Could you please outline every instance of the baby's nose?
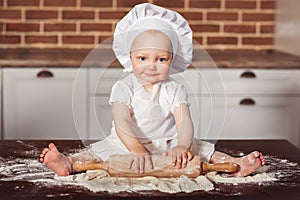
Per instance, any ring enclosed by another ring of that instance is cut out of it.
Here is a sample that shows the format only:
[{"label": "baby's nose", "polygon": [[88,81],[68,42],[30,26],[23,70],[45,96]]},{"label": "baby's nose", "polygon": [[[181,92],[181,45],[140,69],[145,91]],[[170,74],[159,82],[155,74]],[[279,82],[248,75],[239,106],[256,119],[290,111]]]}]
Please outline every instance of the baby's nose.
[{"label": "baby's nose", "polygon": [[148,65],[148,69],[155,70],[156,70],[156,63],[155,62],[152,62]]}]

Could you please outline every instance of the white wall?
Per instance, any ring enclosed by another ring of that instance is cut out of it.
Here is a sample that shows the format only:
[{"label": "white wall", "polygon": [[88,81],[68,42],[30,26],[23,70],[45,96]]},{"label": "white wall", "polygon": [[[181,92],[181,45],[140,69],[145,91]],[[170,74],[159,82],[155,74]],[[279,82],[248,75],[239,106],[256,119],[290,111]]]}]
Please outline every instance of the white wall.
[{"label": "white wall", "polygon": [[279,50],[280,50],[300,56],[300,1],[298,0],[277,0],[277,4],[276,25],[276,31],[275,48]]}]

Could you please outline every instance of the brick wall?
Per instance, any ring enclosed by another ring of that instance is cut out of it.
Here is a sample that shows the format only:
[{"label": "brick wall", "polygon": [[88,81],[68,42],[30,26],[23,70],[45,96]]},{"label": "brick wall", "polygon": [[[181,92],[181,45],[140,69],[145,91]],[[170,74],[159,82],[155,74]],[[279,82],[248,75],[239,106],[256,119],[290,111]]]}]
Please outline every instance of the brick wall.
[{"label": "brick wall", "polygon": [[0,0],[0,48],[14,48],[18,47],[29,48],[33,47],[46,48],[93,48],[99,43],[113,34],[114,28],[119,19],[123,17],[136,3],[148,2],[163,6],[179,12],[188,20],[194,33],[194,39],[204,46],[207,49],[253,49],[257,50],[266,49],[270,49],[274,47],[274,31],[276,0],[38,0],[37,0]]}]

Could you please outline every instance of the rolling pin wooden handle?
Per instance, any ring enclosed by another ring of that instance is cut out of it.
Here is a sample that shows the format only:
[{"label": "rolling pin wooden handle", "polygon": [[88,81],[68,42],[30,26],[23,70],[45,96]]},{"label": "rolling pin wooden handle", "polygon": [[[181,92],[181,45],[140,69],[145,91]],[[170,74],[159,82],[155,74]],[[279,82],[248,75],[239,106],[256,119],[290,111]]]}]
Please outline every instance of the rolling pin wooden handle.
[{"label": "rolling pin wooden handle", "polygon": [[232,173],[236,172],[240,170],[240,166],[238,164],[234,163],[218,163],[214,164],[208,163],[202,163],[202,171],[205,172],[212,171],[225,172]]},{"label": "rolling pin wooden handle", "polygon": [[104,162],[74,162],[72,166],[73,167],[73,171],[75,172],[79,172],[89,170],[95,170],[100,169],[108,171],[108,163]]}]

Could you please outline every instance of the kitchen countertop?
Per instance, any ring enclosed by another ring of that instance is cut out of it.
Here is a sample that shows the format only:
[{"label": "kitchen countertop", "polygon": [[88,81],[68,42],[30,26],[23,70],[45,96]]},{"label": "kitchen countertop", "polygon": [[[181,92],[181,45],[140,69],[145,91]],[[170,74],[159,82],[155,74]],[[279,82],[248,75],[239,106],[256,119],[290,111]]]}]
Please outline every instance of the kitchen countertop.
[{"label": "kitchen countertop", "polygon": [[[16,49],[0,49],[0,67],[42,67],[40,68],[49,67],[61,67],[59,68],[69,67],[76,68],[80,67],[85,58],[92,51],[89,49],[40,49],[36,48],[26,49],[18,48]],[[300,57],[274,50],[255,51],[247,50],[228,50],[224,51],[216,50],[207,51],[217,66],[220,68],[245,68],[268,69],[300,69]],[[113,55],[112,51],[107,49],[98,49],[94,52],[97,57],[95,58],[100,60],[101,56],[107,58],[107,55]],[[206,68],[212,67],[210,61],[206,62],[207,61],[201,61],[195,64],[195,67],[200,66]],[[110,63],[110,67],[121,67],[118,61],[114,60]],[[103,67],[100,62],[96,62],[89,64],[93,67]],[[202,50],[194,55],[204,55]],[[100,51],[98,56],[96,51]]]},{"label": "kitchen countertop", "polygon": [[[189,193],[168,194],[154,191],[152,192],[139,192],[129,193],[125,192],[116,194],[103,193],[94,193],[86,189],[79,186],[61,185],[44,185],[26,181],[26,179],[5,181],[6,176],[0,173],[0,193],[1,199],[42,199],[48,197],[59,199],[67,198],[74,199],[122,199],[126,198],[135,199],[195,199],[203,198],[208,199],[287,199],[298,199],[300,194],[300,150],[285,140],[223,140],[217,142],[216,149],[235,155],[239,155],[248,153],[255,149],[263,152],[266,157],[266,165],[270,165],[274,169],[281,171],[283,176],[279,181],[269,183],[257,184],[259,183],[233,185],[229,184],[215,184],[215,190],[206,192],[200,191]],[[37,159],[41,151],[50,141],[42,140],[2,140],[0,143],[0,160],[3,165],[11,165],[15,160],[30,159]],[[84,146],[81,140],[58,140],[50,142],[56,143],[59,149],[65,153],[73,153],[79,151]],[[17,176],[23,177],[21,173],[25,174],[32,173],[33,169],[28,169],[19,171],[12,167],[11,170]],[[282,164],[287,164],[292,161],[294,165],[287,165],[289,169],[284,169]],[[48,178],[53,176],[53,174],[48,174]],[[20,168],[22,163],[17,163]]]}]

